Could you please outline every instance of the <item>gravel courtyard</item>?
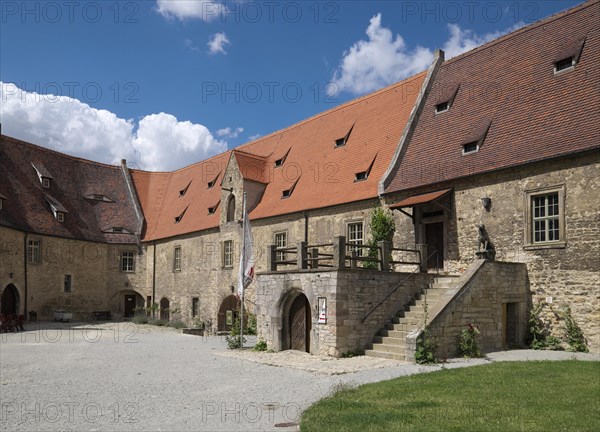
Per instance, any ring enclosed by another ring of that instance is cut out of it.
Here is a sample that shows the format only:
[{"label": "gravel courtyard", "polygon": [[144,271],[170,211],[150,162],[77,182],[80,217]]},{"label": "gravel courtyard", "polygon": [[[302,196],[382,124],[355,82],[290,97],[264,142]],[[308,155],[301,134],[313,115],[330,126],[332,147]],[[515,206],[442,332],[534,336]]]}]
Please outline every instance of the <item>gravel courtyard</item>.
[{"label": "gravel courtyard", "polygon": [[[34,329],[31,323],[25,333],[0,334],[0,369],[1,431],[286,431],[297,430],[301,411],[318,400],[345,386],[353,386],[426,371],[439,370],[442,366],[427,367],[366,357],[334,360],[292,352],[273,353],[233,352],[227,350],[224,338],[184,335],[174,329],[127,323],[86,324],[39,323]],[[551,358],[559,360],[572,358],[574,354],[522,351],[490,355],[494,361]],[[486,363],[491,359],[453,361],[443,366],[447,368]],[[577,355],[581,359],[598,360],[598,355]]]}]

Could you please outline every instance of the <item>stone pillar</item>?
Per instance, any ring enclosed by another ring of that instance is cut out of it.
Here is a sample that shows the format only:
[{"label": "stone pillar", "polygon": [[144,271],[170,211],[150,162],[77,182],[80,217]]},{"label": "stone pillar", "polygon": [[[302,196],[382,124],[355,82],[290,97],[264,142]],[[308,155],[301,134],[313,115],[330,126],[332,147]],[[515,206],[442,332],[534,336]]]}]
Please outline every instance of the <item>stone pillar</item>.
[{"label": "stone pillar", "polygon": [[336,268],[341,269],[345,268],[346,244],[346,240],[345,236],[341,236],[337,237],[334,237],[333,254],[333,267]]},{"label": "stone pillar", "polygon": [[356,250],[352,250],[351,252],[351,256],[350,267],[351,269],[355,269],[358,267],[356,257],[357,259],[357,252]]}]

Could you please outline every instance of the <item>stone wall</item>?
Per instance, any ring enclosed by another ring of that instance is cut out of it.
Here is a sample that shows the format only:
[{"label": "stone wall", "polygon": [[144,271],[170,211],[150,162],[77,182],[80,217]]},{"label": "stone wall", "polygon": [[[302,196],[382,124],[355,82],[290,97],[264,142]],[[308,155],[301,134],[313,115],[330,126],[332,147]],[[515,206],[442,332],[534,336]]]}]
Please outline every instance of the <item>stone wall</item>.
[{"label": "stone wall", "polygon": [[[482,352],[497,351],[508,347],[508,340],[517,345],[522,345],[525,341],[527,326],[527,305],[530,300],[526,266],[522,264],[493,261],[475,260],[450,290],[428,311],[429,319],[429,329],[433,340],[437,347],[436,355],[441,358],[458,357],[460,336],[467,323],[474,323],[482,333],[476,338]],[[421,332],[407,336],[407,359],[413,358],[417,339]],[[506,332],[508,320],[516,324],[515,335],[507,339]],[[507,316],[507,304],[515,304],[515,316]]]},{"label": "stone wall", "polygon": [[[338,357],[348,352],[361,351],[372,341],[375,334],[399,311],[430,283],[434,275],[416,273],[411,276],[405,273],[382,272],[366,270],[351,270],[345,269],[328,271],[310,270],[299,270],[282,273],[273,272],[258,274],[257,279],[257,319],[259,336],[266,340],[269,347],[275,350],[287,349],[285,342],[286,321],[288,317],[290,300],[303,293],[308,299],[311,309],[310,353]],[[327,301],[327,324],[318,324],[318,297],[325,297]],[[361,322],[368,312],[396,286],[400,286],[398,290],[370,315],[365,321]]]},{"label": "stone wall", "polygon": [[[409,196],[434,190],[453,188],[451,210],[446,227],[448,240],[445,261],[445,271],[462,273],[473,262],[477,248],[477,225],[483,222],[496,249],[496,258],[502,261],[524,263],[527,267],[533,302],[545,302],[544,319],[552,324],[554,334],[560,335],[560,327],[556,312],[564,305],[570,305],[576,321],[583,330],[591,351],[600,352],[600,154],[596,152],[553,161],[547,161],[438,185],[433,188],[388,197],[387,201],[393,203]],[[527,191],[553,186],[564,187],[565,233],[565,243],[553,246],[529,245],[526,238]],[[397,231],[394,240],[396,244],[408,244],[415,239],[415,227],[409,217],[395,211]],[[481,197],[491,197],[491,208],[486,212],[481,203]]]}]

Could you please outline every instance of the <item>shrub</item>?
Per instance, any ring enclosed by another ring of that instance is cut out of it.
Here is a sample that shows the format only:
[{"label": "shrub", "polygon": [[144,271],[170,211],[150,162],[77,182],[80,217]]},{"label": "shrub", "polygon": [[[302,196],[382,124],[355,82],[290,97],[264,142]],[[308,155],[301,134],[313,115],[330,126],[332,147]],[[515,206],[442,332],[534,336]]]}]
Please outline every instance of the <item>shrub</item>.
[{"label": "shrub", "polygon": [[468,322],[461,333],[460,340],[460,352],[461,356],[471,358],[477,357],[481,357],[482,355],[476,340],[476,336],[480,334],[478,327],[473,323]]},{"label": "shrub", "polygon": [[585,338],[581,329],[572,317],[571,311],[569,306],[564,306],[561,314],[563,321],[563,327],[565,334],[565,341],[569,346],[568,350],[576,352],[589,352],[589,350]]},{"label": "shrub", "polygon": [[[390,212],[385,210],[381,207],[376,207],[371,212],[369,225],[371,233],[371,238],[366,244],[374,247],[369,249],[367,256],[373,258],[378,258],[378,251],[375,247],[379,241],[391,241],[395,231],[395,222],[393,217]],[[372,269],[378,269],[378,263],[373,261],[371,262],[363,262],[363,268]]]},{"label": "shrub", "polygon": [[415,352],[415,359],[416,363],[421,364],[430,364],[437,363],[437,359],[435,355],[436,348],[437,348],[431,337],[428,327],[425,327],[422,333],[417,341],[417,348]]},{"label": "shrub", "polygon": [[241,323],[238,315],[235,320],[231,328],[230,333],[226,338],[227,346],[228,344],[228,349],[237,349],[242,347],[242,344],[246,342],[246,338],[241,338],[240,331]]},{"label": "shrub", "polygon": [[257,319],[255,314],[249,313],[247,314],[246,327],[244,333],[248,335],[256,335],[257,333]]},{"label": "shrub", "polygon": [[149,320],[148,319],[145,315],[136,315],[132,318],[132,322],[136,324],[147,324]]},{"label": "shrub", "polygon": [[258,340],[253,348],[253,351],[262,352],[264,352],[268,350],[267,344],[265,340],[261,338],[261,339]]}]

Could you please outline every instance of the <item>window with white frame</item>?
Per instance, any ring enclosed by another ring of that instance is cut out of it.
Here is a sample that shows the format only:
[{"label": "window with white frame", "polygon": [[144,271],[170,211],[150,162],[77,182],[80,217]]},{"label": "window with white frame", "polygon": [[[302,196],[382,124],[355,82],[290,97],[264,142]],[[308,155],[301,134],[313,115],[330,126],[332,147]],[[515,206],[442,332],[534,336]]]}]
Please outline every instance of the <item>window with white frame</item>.
[{"label": "window with white frame", "polygon": [[[351,222],[353,223],[348,223],[347,228],[347,240],[348,244],[353,245],[362,245],[364,237],[363,232],[363,222]],[[356,251],[357,256],[361,256],[364,254],[362,253],[363,249],[361,248],[350,248],[350,251]]]},{"label": "window with white frame", "polygon": [[527,216],[526,239],[526,245],[531,246],[546,246],[563,245],[565,240],[564,211],[564,187],[550,188],[527,192]]},{"label": "window with white frame", "polygon": [[181,251],[181,246],[176,246],[174,249],[174,262],[173,267],[174,271],[181,271],[181,255],[182,249]]},{"label": "window with white frame", "polygon": [[[283,248],[287,247],[287,232],[281,232],[279,233],[275,233],[275,244],[276,248]],[[282,261],[286,260],[286,256],[285,252],[280,251],[276,253],[276,260],[278,261]]]},{"label": "window with white frame", "polygon": [[134,252],[126,251],[127,252],[122,252],[121,257],[121,271],[124,272],[134,272]]},{"label": "window with white frame", "polygon": [[227,240],[223,242],[223,267],[228,268],[232,268],[233,266],[233,241],[231,240]]},{"label": "window with white frame", "polygon": [[27,257],[28,263],[33,264],[37,264],[41,263],[41,240],[28,240]]}]

